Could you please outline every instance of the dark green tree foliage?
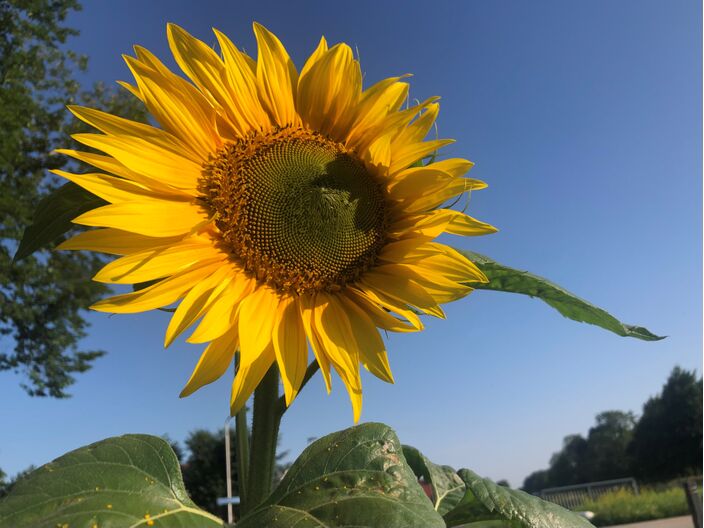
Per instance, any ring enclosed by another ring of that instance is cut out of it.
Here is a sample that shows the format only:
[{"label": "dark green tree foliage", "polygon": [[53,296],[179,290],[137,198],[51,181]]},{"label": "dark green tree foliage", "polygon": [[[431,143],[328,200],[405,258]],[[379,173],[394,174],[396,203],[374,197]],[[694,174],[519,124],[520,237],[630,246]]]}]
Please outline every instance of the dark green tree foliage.
[{"label": "dark green tree foliage", "polygon": [[585,455],[587,451],[587,441],[580,435],[569,435],[563,439],[563,447],[561,451],[553,455],[550,461],[550,467],[548,471],[548,476],[551,486],[560,485],[570,485],[585,482],[584,476],[585,472]]},{"label": "dark green tree foliage", "polygon": [[[190,455],[182,465],[182,470],[185,486],[193,501],[202,508],[216,515],[222,515],[222,508],[216,505],[216,498],[226,496],[226,475],[225,470],[226,464],[224,430],[216,433],[205,430],[197,430],[190,433],[185,443]],[[237,465],[235,452],[232,448],[233,495],[237,497],[238,491],[236,470]],[[233,431],[231,431],[231,447],[236,446],[236,439]]]},{"label": "dark green tree foliage", "polygon": [[548,470],[537,470],[532,473],[525,478],[522,488],[525,491],[532,493],[536,493],[543,489],[551,487],[548,476]]},{"label": "dark green tree foliage", "polygon": [[[226,497],[225,448],[225,442],[224,431],[213,432],[203,429],[192,431],[184,442],[190,454],[186,460],[179,445],[168,440],[181,462],[183,477],[186,488],[190,496],[199,506],[216,515],[222,515],[224,509],[216,504],[217,497]],[[233,477],[233,496],[238,496],[237,464],[235,450],[236,442],[235,431],[231,430],[232,467]],[[280,461],[287,456],[288,451],[277,453],[274,479],[277,483],[283,476],[290,464],[285,464]]]},{"label": "dark green tree foliage", "polygon": [[73,374],[86,371],[102,352],[79,350],[77,344],[85,334],[86,326],[81,310],[93,303],[106,291],[104,286],[89,280],[101,263],[101,257],[84,253],[51,251],[49,247],[13,264],[12,257],[39,201],[60,183],[46,171],[57,168],[76,169],[64,156],[50,154],[55,148],[72,146],[69,134],[86,129],[72,119],[64,105],[72,103],[85,103],[134,119],[145,120],[145,113],[131,96],[97,85],[92,91],[82,93],[73,72],[85,69],[87,60],[64,48],[67,39],[77,32],[64,26],[65,16],[81,7],[75,0],[0,0],[0,169],[0,347],[0,370],[11,370],[26,375],[22,385],[31,396],[67,397],[66,389],[74,380]]},{"label": "dark green tree foliage", "polygon": [[18,481],[36,469],[35,465],[30,465],[29,467],[23,470],[18,473],[13,477],[8,479],[7,475],[0,469],[0,499],[10,493],[12,489]]},{"label": "dark green tree foliage", "polygon": [[681,476],[702,473],[702,378],[697,379],[696,372],[690,372],[675,366],[661,393],[645,402],[642,415],[634,431],[630,452],[635,461],[634,470],[636,476],[648,481],[662,481]]},{"label": "dark green tree foliage", "polygon": [[585,481],[597,481],[628,477],[632,475],[632,462],[628,453],[628,447],[632,439],[636,421],[635,416],[631,413],[619,411],[605,411],[596,416],[596,425],[589,430],[585,455],[584,474]]},{"label": "dark green tree foliage", "polygon": [[0,470],[0,498],[4,497],[6,495],[8,491],[7,489],[8,483],[6,479],[7,476],[1,468]]}]

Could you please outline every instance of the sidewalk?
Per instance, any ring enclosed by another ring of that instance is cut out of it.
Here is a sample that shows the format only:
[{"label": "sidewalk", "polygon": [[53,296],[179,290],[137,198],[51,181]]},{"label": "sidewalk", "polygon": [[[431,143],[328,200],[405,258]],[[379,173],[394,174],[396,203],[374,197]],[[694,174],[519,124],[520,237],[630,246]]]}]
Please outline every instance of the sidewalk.
[{"label": "sidewalk", "polygon": [[621,525],[608,527],[609,528],[693,528],[694,526],[691,516],[682,516],[680,517],[675,517],[666,519]]}]

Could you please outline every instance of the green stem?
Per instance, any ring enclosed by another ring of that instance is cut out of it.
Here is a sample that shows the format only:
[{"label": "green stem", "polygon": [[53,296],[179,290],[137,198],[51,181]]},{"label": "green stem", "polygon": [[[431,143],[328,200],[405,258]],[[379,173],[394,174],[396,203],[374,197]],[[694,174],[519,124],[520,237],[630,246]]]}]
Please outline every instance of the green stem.
[{"label": "green stem", "polygon": [[238,467],[238,488],[240,500],[240,510],[242,515],[247,512],[247,489],[249,470],[250,453],[249,438],[249,434],[247,420],[247,411],[244,405],[241,410],[237,413],[235,418],[237,447],[236,456]]},{"label": "green stem", "polygon": [[266,374],[254,393],[254,401],[252,431],[252,440],[247,497],[248,506],[250,510],[258,505],[270,495],[273,478],[278,432],[281,416],[277,409],[279,394],[279,374],[277,365],[273,365]]}]

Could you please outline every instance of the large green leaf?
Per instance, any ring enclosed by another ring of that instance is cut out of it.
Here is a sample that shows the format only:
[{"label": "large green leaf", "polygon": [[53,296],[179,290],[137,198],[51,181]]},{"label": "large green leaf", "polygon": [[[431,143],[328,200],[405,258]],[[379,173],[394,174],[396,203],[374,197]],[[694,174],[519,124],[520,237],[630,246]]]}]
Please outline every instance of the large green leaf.
[{"label": "large green leaf", "polygon": [[489,279],[488,283],[471,283],[472,288],[523,294],[539,298],[557,310],[564,316],[573,320],[596,325],[613,332],[621,336],[632,337],[649,341],[655,341],[665,338],[657,335],[642,327],[624,324],[604,310],[593,305],[546,279],[528,272],[514,269],[498,263],[483,255],[468,251],[458,250],[478,266]]},{"label": "large green leaf", "polygon": [[291,528],[349,527],[362,528],[444,528],[445,524],[442,518],[433,508],[407,463],[395,433],[387,425],[371,423],[350,428],[324,437],[310,445],[293,464],[280,484],[264,503],[242,519],[236,528]]},{"label": "large green leaf", "polygon": [[404,453],[415,474],[432,488],[433,495],[431,499],[437,511],[442,514],[448,528],[461,525],[474,528],[588,528],[593,526],[580,516],[555,504],[547,502],[519,490],[514,490],[498,485],[487,479],[483,479],[468,469],[462,469],[457,473],[449,466],[441,466],[433,463],[415,448],[408,446],[403,446]]},{"label": "large green leaf", "polygon": [[68,182],[57,189],[40,201],[34,215],[33,223],[26,228],[14,258],[17,261],[26,257],[45,246],[52,243],[75,226],[71,221],[80,215],[88,211],[107,204],[107,202],[85,190],[72,182]]},{"label": "large green leaf", "polygon": [[107,439],[73,451],[34,471],[18,482],[0,503],[0,528],[54,528],[59,527],[84,528],[119,528],[157,526],[163,528],[214,528],[223,526],[222,520],[198,508],[187,496],[181,475],[179,463],[169,444],[160,438],[146,435],[127,435]]},{"label": "large green leaf", "polygon": [[448,526],[455,526],[475,520],[468,514],[468,510],[474,510],[477,500],[490,512],[527,528],[594,528],[585,518],[554,503],[548,502],[520,490],[514,490],[496,484],[488,479],[482,478],[470,470],[462,469],[457,473],[466,485],[465,495],[456,508],[444,516]]}]

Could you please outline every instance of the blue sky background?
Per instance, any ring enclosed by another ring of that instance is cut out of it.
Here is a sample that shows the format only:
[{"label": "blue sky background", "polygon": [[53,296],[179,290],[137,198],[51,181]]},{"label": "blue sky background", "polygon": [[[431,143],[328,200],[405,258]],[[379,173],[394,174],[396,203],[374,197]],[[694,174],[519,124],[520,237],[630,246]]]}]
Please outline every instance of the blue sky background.
[{"label": "blue sky background", "polygon": [[[494,236],[451,242],[489,255],[501,262],[544,275],[629,322],[670,337],[655,344],[619,337],[597,328],[568,321],[537,300],[494,292],[478,292],[447,307],[447,321],[429,320],[425,331],[415,335],[391,335],[387,343],[397,384],[393,387],[366,375],[363,421],[384,421],[395,428],[403,442],[417,446],[432,459],[520,485],[527,473],[544,467],[567,433],[586,433],[598,412],[611,409],[639,411],[645,400],[659,390],[675,364],[701,372],[702,303],[701,162],[701,5],[693,0],[482,2],[357,1],[351,10],[332,2],[177,2],[141,1],[87,2],[83,12],[70,17],[70,25],[82,31],[70,47],[91,57],[85,82],[131,80],[120,55],[139,43],[171,63],[165,32],[166,21],[174,21],[210,44],[215,41],[209,27],[216,26],[249,52],[256,53],[250,22],[257,20],[279,35],[299,67],[324,33],[330,42],[345,41],[358,48],[368,85],[390,75],[413,73],[411,97],[442,96],[439,135],[458,139],[443,155],[467,157],[477,163],[471,175],[489,182],[490,188],[472,196],[469,213],[502,229]],[[83,346],[110,352],[73,385],[71,400],[30,399],[19,387],[21,378],[11,373],[0,373],[0,468],[11,474],[98,439],[129,432],[164,434],[181,441],[193,428],[219,429],[226,419],[230,380],[225,378],[180,401],[178,394],[203,348],[180,341],[165,351],[161,345],[169,314],[156,313],[134,316],[88,315],[92,326]],[[352,425],[352,413],[340,380],[334,380],[333,394],[327,397],[319,377],[309,384],[284,418],[282,446],[296,456],[309,439]]]}]

